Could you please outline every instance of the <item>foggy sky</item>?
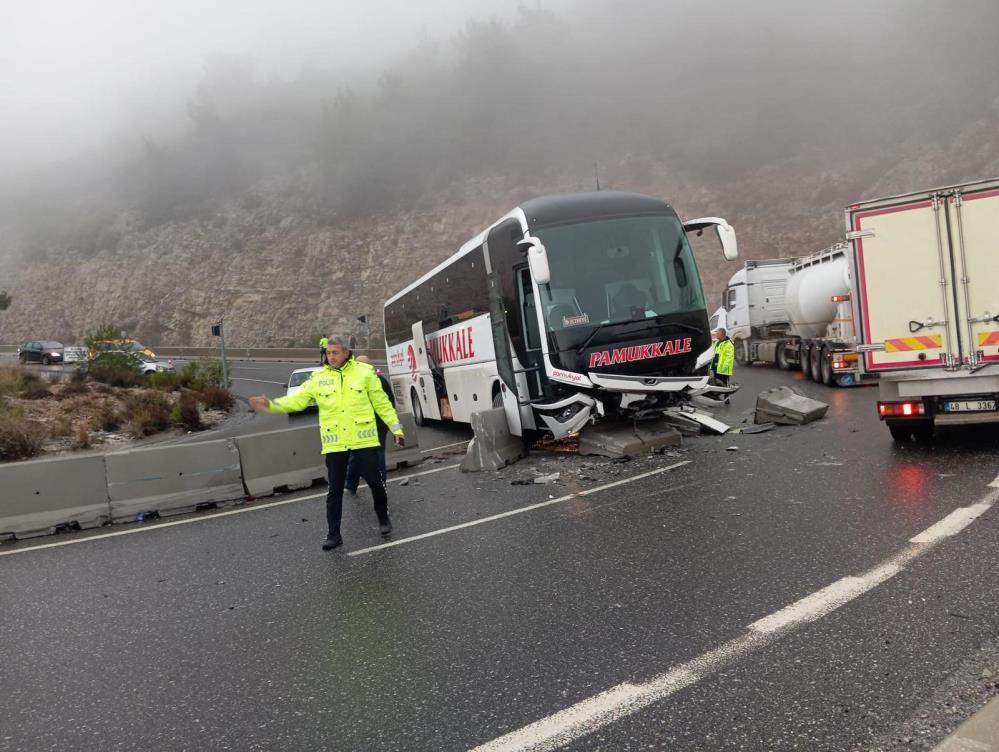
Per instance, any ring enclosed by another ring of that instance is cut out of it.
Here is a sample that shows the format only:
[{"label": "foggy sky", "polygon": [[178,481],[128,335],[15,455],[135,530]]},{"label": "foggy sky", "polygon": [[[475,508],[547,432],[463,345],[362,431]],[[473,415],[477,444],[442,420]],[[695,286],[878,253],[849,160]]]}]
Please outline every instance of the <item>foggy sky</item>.
[{"label": "foggy sky", "polygon": [[[444,40],[471,17],[508,17],[517,4],[500,0],[250,0],[4,0],[0,22],[0,171],[19,170],[50,164],[95,148],[122,132],[157,137],[183,125],[186,119],[183,103],[192,94],[207,59],[221,55],[251,60],[258,77],[295,78],[306,66],[343,70],[345,79],[377,74],[378,68],[412,47],[423,36]],[[563,4],[548,1],[547,8]]]}]

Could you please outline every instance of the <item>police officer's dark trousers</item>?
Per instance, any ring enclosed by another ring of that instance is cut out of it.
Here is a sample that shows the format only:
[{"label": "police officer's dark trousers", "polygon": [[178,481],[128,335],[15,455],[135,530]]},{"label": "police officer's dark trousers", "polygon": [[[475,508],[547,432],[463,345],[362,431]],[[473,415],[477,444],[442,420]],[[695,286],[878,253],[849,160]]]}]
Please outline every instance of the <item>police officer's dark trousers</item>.
[{"label": "police officer's dark trousers", "polygon": [[387,505],[387,495],[384,483],[379,472],[378,463],[379,446],[365,448],[325,453],[329,489],[326,502],[329,534],[339,533],[342,513],[342,502],[348,466],[352,455],[357,465],[357,470],[371,490],[374,501],[374,509],[381,524],[388,520]]}]

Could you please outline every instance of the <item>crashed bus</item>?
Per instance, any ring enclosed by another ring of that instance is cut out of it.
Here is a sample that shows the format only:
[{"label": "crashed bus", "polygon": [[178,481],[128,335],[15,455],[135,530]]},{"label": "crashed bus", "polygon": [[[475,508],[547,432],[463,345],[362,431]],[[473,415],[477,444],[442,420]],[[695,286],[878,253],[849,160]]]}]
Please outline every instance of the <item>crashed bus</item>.
[{"label": "crashed bus", "polygon": [[385,302],[384,320],[389,376],[398,404],[413,413],[418,424],[431,420],[469,422],[473,411],[503,407],[511,433],[529,440],[546,430],[558,439],[606,416],[643,417],[685,404],[694,395],[707,392],[712,346],[704,292],[687,234],[714,228],[726,259],[737,258],[736,233],[724,219],[712,217],[682,222],[669,204],[657,198],[625,192],[595,192],[541,197],[524,202],[460,247],[458,252]]}]

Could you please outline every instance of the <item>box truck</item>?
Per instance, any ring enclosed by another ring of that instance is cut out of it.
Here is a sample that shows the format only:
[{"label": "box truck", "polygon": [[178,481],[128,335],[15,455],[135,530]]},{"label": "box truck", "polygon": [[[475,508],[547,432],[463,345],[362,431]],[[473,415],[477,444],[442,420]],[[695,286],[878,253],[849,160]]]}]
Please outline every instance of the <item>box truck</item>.
[{"label": "box truck", "polygon": [[937,426],[999,422],[999,178],[860,202],[845,209],[847,236],[854,249],[860,364],[863,374],[879,374],[878,412],[896,441],[929,440]]}]

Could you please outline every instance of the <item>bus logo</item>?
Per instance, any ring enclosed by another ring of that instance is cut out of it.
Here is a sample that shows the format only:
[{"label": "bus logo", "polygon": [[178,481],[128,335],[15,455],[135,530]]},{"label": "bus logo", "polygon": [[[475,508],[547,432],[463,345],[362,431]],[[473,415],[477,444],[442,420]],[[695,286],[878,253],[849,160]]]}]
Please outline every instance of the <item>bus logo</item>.
[{"label": "bus logo", "polygon": [[415,351],[413,345],[409,344],[407,352],[407,357],[409,364],[411,379],[413,382],[417,382],[417,361]]},{"label": "bus logo", "polygon": [[682,354],[692,352],[692,338],[683,338],[681,339],[669,340],[641,345],[600,351],[590,352],[589,368],[632,362]]}]

